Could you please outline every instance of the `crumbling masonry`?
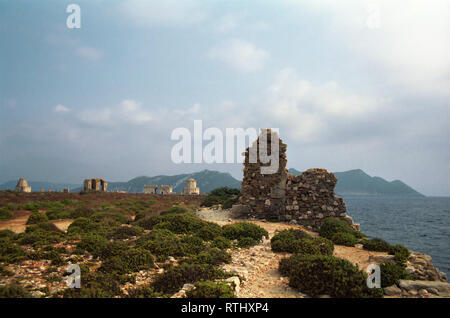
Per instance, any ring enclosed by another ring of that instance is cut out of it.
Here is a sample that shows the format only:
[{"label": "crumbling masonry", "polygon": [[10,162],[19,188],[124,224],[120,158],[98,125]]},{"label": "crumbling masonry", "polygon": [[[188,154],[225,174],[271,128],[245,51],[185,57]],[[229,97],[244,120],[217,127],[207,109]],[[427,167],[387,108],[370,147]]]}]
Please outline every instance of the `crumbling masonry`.
[{"label": "crumbling masonry", "polygon": [[[261,167],[270,166],[270,163],[264,164],[260,162],[259,146],[261,138],[266,134],[261,134],[255,142],[245,151],[244,174],[242,185],[242,195],[238,204],[233,206],[232,212],[234,217],[264,219],[270,219],[289,222],[302,225],[316,231],[325,217],[336,217],[344,220],[354,227],[359,228],[346,213],[346,206],[342,198],[335,196],[334,191],[337,179],[333,174],[324,169],[309,169],[300,175],[289,175],[286,168],[287,161],[286,154],[287,145],[282,142],[277,133],[267,129],[267,152],[270,156],[271,142],[279,141],[279,163],[278,170],[271,174],[261,174]],[[252,151],[257,154],[257,160],[251,163],[249,159]]]},{"label": "crumbling masonry", "polygon": [[93,191],[102,192],[107,192],[107,190],[108,182],[100,178],[96,178],[94,179],[85,179],[84,182],[84,191],[89,192]]}]

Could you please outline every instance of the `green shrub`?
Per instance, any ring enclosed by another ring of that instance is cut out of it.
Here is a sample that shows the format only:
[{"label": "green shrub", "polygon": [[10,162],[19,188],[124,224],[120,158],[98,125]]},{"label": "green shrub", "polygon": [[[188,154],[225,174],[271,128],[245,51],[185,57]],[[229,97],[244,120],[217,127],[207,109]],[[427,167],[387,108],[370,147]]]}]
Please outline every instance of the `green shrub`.
[{"label": "green shrub", "polygon": [[35,203],[28,203],[23,205],[23,209],[30,211],[37,212],[38,210],[38,205]]},{"label": "green shrub", "polygon": [[107,245],[103,246],[100,245],[100,247],[97,251],[97,249],[92,252],[93,257],[98,258],[102,260],[106,260],[106,259],[121,255],[130,249],[130,247],[127,243],[120,241],[115,241],[113,242],[109,242]]},{"label": "green shrub", "polygon": [[61,204],[67,205],[71,205],[75,203],[71,200],[69,199],[65,199],[61,201]]},{"label": "green shrub", "polygon": [[83,253],[85,251],[97,256],[101,254],[102,251],[106,248],[108,244],[108,240],[104,237],[96,234],[90,233],[83,235],[82,238],[81,242],[77,244],[76,248],[79,252]]},{"label": "green shrub", "polygon": [[183,247],[184,253],[184,255],[195,254],[197,254],[204,250],[205,250],[206,247],[204,241],[200,236],[194,235],[184,235],[180,240],[181,243]]},{"label": "green shrub", "polygon": [[263,228],[257,225],[245,222],[233,223],[235,224],[226,225],[222,227],[223,236],[231,240],[236,240],[240,241],[243,238],[251,238],[257,242],[261,241],[263,237],[269,238],[268,232]]},{"label": "green shrub", "polygon": [[366,285],[367,275],[356,267],[346,260],[324,255],[302,255],[296,254],[288,258],[280,260],[279,270],[283,275],[289,277],[289,285],[310,296],[315,297],[321,295],[328,295],[339,298],[368,297],[380,296],[379,291],[370,290]]},{"label": "green shrub", "polygon": [[189,210],[184,207],[173,207],[160,213],[160,215],[177,214],[181,214],[189,212],[187,211]]},{"label": "green shrub", "polygon": [[348,233],[353,235],[357,238],[363,238],[364,236],[362,233],[352,228],[346,221],[336,218],[325,218],[320,227],[319,234],[322,237],[324,237],[331,240],[334,234],[339,233]]},{"label": "green shrub", "polygon": [[92,220],[87,218],[81,217],[76,219],[72,222],[68,228],[67,232],[70,234],[85,234],[91,232],[96,232],[98,233],[100,229],[100,225]]},{"label": "green shrub", "polygon": [[109,237],[111,238],[118,239],[127,239],[133,236],[137,236],[141,234],[142,234],[143,230],[142,228],[134,226],[131,227],[127,226],[121,226],[116,229]]},{"label": "green shrub", "polygon": [[30,233],[40,231],[49,232],[53,232],[62,234],[63,233],[57,226],[50,222],[43,222],[35,225],[29,226],[26,228],[25,233]]},{"label": "green shrub", "polygon": [[6,238],[2,238],[1,240],[0,238],[0,262],[11,263],[15,263],[24,260],[26,254],[24,250]]},{"label": "green shrub", "polygon": [[156,229],[145,235],[139,238],[136,242],[136,246],[141,247],[149,251],[157,257],[158,261],[164,261],[170,256],[184,256],[186,252],[184,246],[179,239],[175,234],[168,230],[162,229]]},{"label": "green shrub", "polygon": [[44,222],[26,228],[25,233],[20,233],[17,237],[17,242],[21,245],[26,245],[33,244],[33,246],[47,245],[57,243],[63,241],[65,237],[64,233],[60,230],[53,224],[49,222]]},{"label": "green shrub", "polygon": [[218,188],[212,191],[205,197],[201,203],[201,206],[207,206],[209,207],[215,205],[221,204],[224,209],[231,208],[233,204],[237,203],[241,193],[239,189],[234,189],[226,187],[221,187],[223,188]]},{"label": "green shrub", "polygon": [[224,282],[202,281],[204,282],[199,282],[195,283],[195,289],[186,292],[186,296],[189,298],[235,298],[234,292],[230,285]]},{"label": "green shrub", "polygon": [[298,230],[288,229],[290,230],[284,230],[274,235],[274,236],[271,240],[271,247],[274,252],[284,252],[295,253],[297,247],[296,243],[299,239],[306,238],[311,238],[311,236],[304,231]]},{"label": "green shrub", "polygon": [[138,286],[140,287],[129,289],[127,290],[128,294],[125,298],[157,298],[162,296],[162,294],[154,291],[154,289],[150,286]]},{"label": "green shrub", "polygon": [[398,264],[402,264],[402,265],[406,264],[406,261],[409,256],[410,256],[410,252],[409,249],[402,245],[398,244],[397,244],[390,247],[389,254],[394,255],[394,259]]},{"label": "green shrub", "polygon": [[357,239],[353,234],[349,233],[343,233],[340,232],[333,234],[331,241],[336,244],[339,245],[341,245],[353,247],[357,243]]},{"label": "green shrub", "polygon": [[232,247],[232,244],[230,240],[222,236],[218,236],[220,237],[216,237],[211,243],[210,247],[214,248],[218,248],[224,250]]},{"label": "green shrub", "polygon": [[248,248],[252,246],[257,245],[259,241],[256,240],[251,237],[242,237],[238,240],[237,245],[240,248]]},{"label": "green shrub", "polygon": [[4,208],[0,208],[0,220],[6,220],[11,218],[12,216],[12,215],[8,209]]},{"label": "green shrub", "polygon": [[130,282],[131,278],[124,275],[120,275],[116,273],[100,272],[91,272],[87,274],[82,276],[81,284],[81,288],[68,288],[64,290],[61,294],[64,298],[110,298],[119,296],[123,296],[123,294],[120,287],[127,282]]},{"label": "green shrub", "polygon": [[158,275],[152,285],[155,290],[167,294],[173,293],[181,289],[185,283],[193,283],[204,280],[212,280],[227,277],[226,273],[212,265],[206,264],[201,264],[183,263],[175,267],[170,267],[162,274]]},{"label": "green shrub", "polygon": [[27,290],[20,285],[14,282],[8,285],[4,286],[0,286],[0,298],[31,298],[31,296]]},{"label": "green shrub", "polygon": [[26,224],[28,225],[31,224],[36,224],[44,222],[48,222],[48,217],[43,213],[37,212],[33,212],[29,217]]},{"label": "green shrub", "polygon": [[91,217],[92,220],[97,222],[114,221],[120,224],[128,223],[130,220],[130,218],[119,212],[116,212],[110,211],[108,212],[98,212],[94,213]]},{"label": "green shrub", "polygon": [[384,252],[388,252],[391,250],[391,246],[385,241],[379,238],[375,238],[368,240],[364,240],[362,241],[363,247],[365,250],[374,251]]},{"label": "green shrub", "polygon": [[182,214],[170,214],[155,216],[139,220],[136,224],[146,229],[166,229],[174,233],[181,234],[196,234],[206,240],[211,240],[221,235],[221,230],[220,226],[214,223],[201,220],[201,219],[191,213],[184,213]]},{"label": "green shrub", "polygon": [[145,249],[137,248],[133,248],[128,250],[127,250],[117,256],[114,256],[105,260],[99,270],[103,272],[115,272],[119,274],[125,274],[130,273],[137,272],[141,270],[150,268],[154,266],[154,258],[152,254]]},{"label": "green shrub", "polygon": [[409,274],[408,274],[403,266],[398,264],[394,264],[390,262],[386,262],[382,264],[380,264],[381,280],[381,287],[383,288],[391,286],[395,284],[398,284],[400,279],[407,279],[409,278]]},{"label": "green shrub", "polygon": [[197,255],[186,260],[184,261],[188,263],[201,264],[219,265],[225,263],[230,263],[231,261],[231,255],[225,251],[221,250],[217,248],[212,248],[200,253]]},{"label": "green shrub", "polygon": [[7,238],[14,239],[16,237],[16,233],[10,230],[0,230],[0,238]]}]

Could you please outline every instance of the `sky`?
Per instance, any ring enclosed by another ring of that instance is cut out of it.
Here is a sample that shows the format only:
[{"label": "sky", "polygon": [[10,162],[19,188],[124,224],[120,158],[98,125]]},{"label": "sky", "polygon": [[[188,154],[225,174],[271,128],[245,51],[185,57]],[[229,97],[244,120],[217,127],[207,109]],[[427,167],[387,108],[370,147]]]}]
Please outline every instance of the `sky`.
[{"label": "sky", "polygon": [[[48,1],[2,0],[0,6],[0,183],[24,177],[29,180],[80,184],[85,177],[102,177],[110,181],[125,181],[137,176],[170,175],[207,169],[229,172],[238,179],[242,178],[242,164],[173,163],[170,150],[177,143],[170,137],[175,128],[184,127],[192,131],[194,120],[202,120],[204,128],[215,127],[225,132],[225,128],[278,128],[282,139],[287,145],[288,167],[302,170],[318,166],[335,172],[361,168],[370,175],[383,177],[389,181],[399,179],[426,195],[450,195],[450,35],[450,2],[446,0],[411,1],[391,0],[351,1],[313,0],[233,1],[198,0]],[[80,5],[81,28],[67,28],[68,4]]]}]

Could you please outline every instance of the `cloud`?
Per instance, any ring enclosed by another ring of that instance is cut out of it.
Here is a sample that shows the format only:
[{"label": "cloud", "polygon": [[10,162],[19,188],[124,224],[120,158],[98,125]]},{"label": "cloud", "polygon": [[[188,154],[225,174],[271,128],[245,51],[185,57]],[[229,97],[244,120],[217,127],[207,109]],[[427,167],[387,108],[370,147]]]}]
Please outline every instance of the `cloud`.
[{"label": "cloud", "polygon": [[94,61],[101,59],[103,57],[103,53],[99,50],[92,47],[85,46],[81,46],[76,49],[75,52],[77,55],[83,58]]},{"label": "cloud", "polygon": [[70,112],[70,109],[67,107],[61,104],[59,104],[54,107],[53,111],[57,113],[65,113]]},{"label": "cloud", "polygon": [[238,71],[244,73],[254,72],[262,69],[265,63],[269,58],[269,53],[265,50],[260,48],[256,48],[252,43],[245,40],[237,39],[233,39],[219,44],[211,48],[207,54],[209,58],[218,60]]},{"label": "cloud", "polygon": [[225,15],[218,19],[216,23],[215,24],[215,30],[218,32],[224,33],[229,32],[235,29],[239,24],[243,16],[243,14],[230,13]]},{"label": "cloud", "polygon": [[82,122],[88,124],[95,125],[110,126],[122,124],[142,125],[153,120],[152,114],[142,108],[141,103],[137,102],[134,100],[123,100],[118,107],[108,107],[96,109],[85,109],[78,114],[78,119]]},{"label": "cloud", "polygon": [[314,84],[307,80],[301,79],[293,69],[287,68],[278,73],[274,81],[267,91],[264,98],[266,101],[264,109],[267,117],[286,127],[289,131],[297,140],[304,141],[316,141],[336,127],[335,123],[345,122],[347,126],[368,117],[372,113],[376,111],[378,106],[377,100],[373,98],[362,96],[347,90],[342,87],[337,83],[333,81],[326,82],[322,84]]},{"label": "cloud", "polygon": [[204,21],[207,16],[207,11],[204,6],[205,1],[197,0],[185,0],[181,1],[177,0],[166,0],[162,1],[156,0],[126,0],[128,1],[123,1],[118,5],[117,10],[120,14],[137,26],[144,26],[148,27],[159,26],[167,27],[180,26],[194,24]]},{"label": "cloud", "polygon": [[[434,0],[429,2],[417,0],[412,0],[407,2],[396,0],[360,1],[343,0],[339,6],[332,0],[318,1],[309,0],[303,1],[284,0],[291,9],[297,9],[303,13],[308,10],[313,14],[328,16],[327,23],[328,30],[332,36],[345,45],[360,59],[368,65],[374,65],[373,69],[384,74],[385,81],[391,84],[400,85],[406,92],[410,93],[412,89],[417,93],[450,95],[450,39],[448,35],[450,28],[450,2],[445,0]],[[371,22],[374,17],[379,21],[379,28],[370,28]]]}]

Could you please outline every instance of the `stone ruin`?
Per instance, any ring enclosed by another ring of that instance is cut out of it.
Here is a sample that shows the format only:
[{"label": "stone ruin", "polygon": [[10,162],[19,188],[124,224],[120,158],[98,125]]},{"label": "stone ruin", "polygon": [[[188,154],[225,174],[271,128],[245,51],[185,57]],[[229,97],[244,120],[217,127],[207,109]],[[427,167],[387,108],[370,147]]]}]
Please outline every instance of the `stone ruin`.
[{"label": "stone ruin", "polygon": [[161,185],[160,188],[160,194],[165,195],[171,194],[172,192],[172,186],[165,185]]},{"label": "stone ruin", "polygon": [[[268,129],[262,132],[267,135],[267,154],[270,154],[272,140],[278,140],[279,144],[279,161],[278,170],[271,174],[261,174],[261,168],[271,163],[264,164],[260,162],[259,146],[262,133],[257,139],[246,151],[243,171],[244,175],[242,183],[242,195],[239,200],[239,204],[233,206],[232,211],[234,217],[243,218],[268,219],[289,222],[302,225],[312,230],[318,230],[323,219],[329,217],[336,217],[344,220],[358,230],[359,225],[354,223],[350,216],[346,215],[346,206],[342,198],[335,196],[334,189],[338,179],[331,173],[324,169],[309,169],[300,175],[289,175],[286,168],[287,161],[286,152],[287,145],[282,142],[277,133]],[[256,160],[249,160],[251,151],[255,151],[258,155]]]},{"label": "stone ruin", "polygon": [[158,189],[159,187],[159,192],[160,194],[165,195],[172,194],[173,189],[172,186],[166,185],[159,185],[161,186],[153,185],[144,185],[143,193],[150,194],[156,194],[158,193]]},{"label": "stone ruin", "polygon": [[92,179],[85,179],[84,182],[84,191],[87,192],[93,192],[91,191],[100,192],[107,192],[107,190],[108,182],[100,178],[96,178]]},{"label": "stone ruin", "polygon": [[196,195],[200,194],[200,190],[197,186],[196,184],[196,180],[192,178],[190,178],[186,180],[186,184],[182,191],[182,194],[187,195]]},{"label": "stone ruin", "polygon": [[29,186],[27,180],[24,178],[20,178],[18,181],[17,186],[16,184],[15,191],[18,192],[27,192],[27,193],[31,192],[31,186]]},{"label": "stone ruin", "polygon": [[157,192],[158,186],[156,185],[144,185],[143,192],[143,193],[150,194],[156,194]]}]

